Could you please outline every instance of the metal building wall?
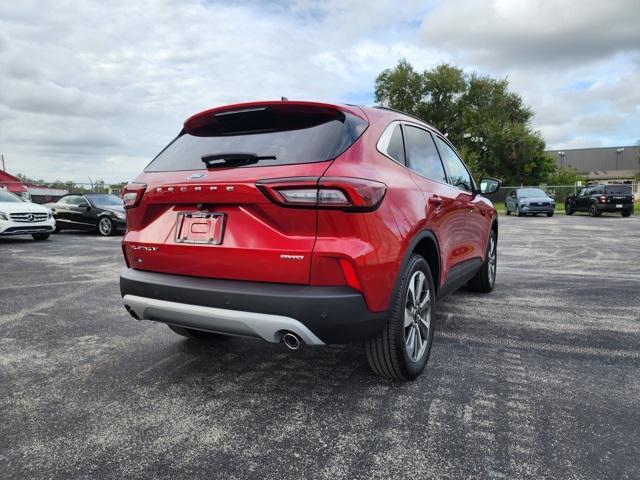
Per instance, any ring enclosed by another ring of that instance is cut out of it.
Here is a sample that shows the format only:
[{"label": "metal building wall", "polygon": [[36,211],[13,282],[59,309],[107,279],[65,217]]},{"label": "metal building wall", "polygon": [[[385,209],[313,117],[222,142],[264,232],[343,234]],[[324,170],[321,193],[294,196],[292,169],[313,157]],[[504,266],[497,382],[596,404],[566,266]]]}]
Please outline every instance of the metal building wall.
[{"label": "metal building wall", "polygon": [[[594,171],[619,170],[640,170],[640,165],[638,162],[640,146],[626,146],[622,147],[591,148],[579,149],[571,149],[551,150],[546,152],[555,159],[557,166],[570,166],[578,170],[579,173],[586,173]],[[623,148],[623,151],[618,152],[618,148]],[[564,151],[564,157],[559,154]]]}]

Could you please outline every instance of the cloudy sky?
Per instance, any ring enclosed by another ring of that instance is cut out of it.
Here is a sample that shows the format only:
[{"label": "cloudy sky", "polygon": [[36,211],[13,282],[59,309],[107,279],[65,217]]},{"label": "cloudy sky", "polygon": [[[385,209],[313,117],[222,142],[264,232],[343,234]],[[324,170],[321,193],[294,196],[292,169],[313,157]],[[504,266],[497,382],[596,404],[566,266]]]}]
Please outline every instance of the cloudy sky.
[{"label": "cloudy sky", "polygon": [[83,181],[100,178],[108,182],[131,180],[178,131],[188,115],[216,105],[247,100],[289,98],[373,104],[374,79],[382,69],[394,66],[403,56],[421,71],[444,61],[493,76],[508,77],[512,86],[536,112],[534,127],[542,131],[549,148],[628,145],[640,140],[640,0],[473,0],[445,1],[325,0],[237,1],[180,0],[38,1],[0,2],[0,152],[5,155],[8,171],[38,178]]}]

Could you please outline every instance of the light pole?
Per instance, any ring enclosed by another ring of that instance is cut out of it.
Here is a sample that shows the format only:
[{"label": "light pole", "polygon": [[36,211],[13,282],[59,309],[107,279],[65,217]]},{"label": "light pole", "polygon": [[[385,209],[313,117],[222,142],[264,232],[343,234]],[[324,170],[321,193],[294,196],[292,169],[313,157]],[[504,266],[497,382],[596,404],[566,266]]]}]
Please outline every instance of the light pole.
[{"label": "light pole", "polygon": [[620,156],[624,150],[624,148],[620,147],[622,148],[617,148],[616,153],[616,170],[619,170],[619,160]]},{"label": "light pole", "polygon": [[563,168],[563,164],[565,155],[565,152],[563,151],[558,152],[558,153],[560,157],[560,167]]}]

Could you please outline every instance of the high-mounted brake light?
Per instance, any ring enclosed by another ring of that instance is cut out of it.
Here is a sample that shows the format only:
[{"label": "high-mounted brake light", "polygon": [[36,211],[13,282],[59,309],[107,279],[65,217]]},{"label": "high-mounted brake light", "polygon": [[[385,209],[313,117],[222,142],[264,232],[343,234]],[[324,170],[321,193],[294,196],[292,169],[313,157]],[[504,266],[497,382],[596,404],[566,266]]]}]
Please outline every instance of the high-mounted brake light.
[{"label": "high-mounted brake light", "polygon": [[123,205],[125,209],[135,208],[140,202],[146,189],[146,184],[140,183],[129,183],[124,187],[123,192]]},{"label": "high-mounted brake light", "polygon": [[370,180],[346,177],[300,177],[265,180],[257,183],[258,188],[271,200],[283,206],[303,208],[337,209],[347,211],[371,211],[376,209],[381,202],[386,192],[386,184]]}]

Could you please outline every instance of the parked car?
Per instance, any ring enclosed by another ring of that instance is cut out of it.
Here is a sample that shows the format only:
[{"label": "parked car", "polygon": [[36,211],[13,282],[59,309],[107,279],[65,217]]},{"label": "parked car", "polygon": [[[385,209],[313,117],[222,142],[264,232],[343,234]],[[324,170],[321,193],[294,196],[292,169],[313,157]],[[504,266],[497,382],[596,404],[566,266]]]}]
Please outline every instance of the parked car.
[{"label": "parked car", "polygon": [[615,212],[620,213],[624,217],[628,217],[633,213],[634,207],[633,196],[630,185],[622,184],[615,185],[593,185],[580,190],[577,195],[568,196],[565,202],[565,213],[570,216],[575,212],[588,212],[590,216],[595,217],[600,215],[604,212]]},{"label": "parked car", "polygon": [[512,212],[521,217],[530,214],[536,215],[542,212],[551,218],[554,214],[555,208],[555,200],[550,197],[542,189],[536,188],[520,188],[510,192],[505,201],[505,205],[506,215],[510,215]]},{"label": "parked car", "polygon": [[103,236],[110,236],[119,231],[124,231],[126,227],[126,219],[122,199],[114,195],[97,193],[87,193],[83,194],[73,194],[65,195],[55,202],[46,204],[51,209],[56,220],[56,231],[65,230],[89,230],[94,231]]},{"label": "parked car", "polygon": [[467,283],[472,290],[487,293],[494,289],[497,255],[498,222],[495,208],[482,194],[496,192],[501,182],[486,177],[477,184],[449,141],[434,128],[413,117],[392,110],[306,102],[281,101],[232,105],[202,112],[189,118],[179,134],[124,191],[128,226],[122,245],[128,267],[120,277],[121,295],[131,316],[166,323],[174,332],[187,336],[203,336],[203,332],[256,337],[297,349],[302,343],[317,345],[364,341],[368,360],[375,373],[394,379],[408,380],[418,377],[427,362],[433,337],[437,301]]},{"label": "parked car", "polygon": [[0,236],[31,235],[36,240],[45,240],[49,238],[50,232],[54,231],[56,223],[50,210],[45,207],[27,201],[13,194],[0,189]]}]

